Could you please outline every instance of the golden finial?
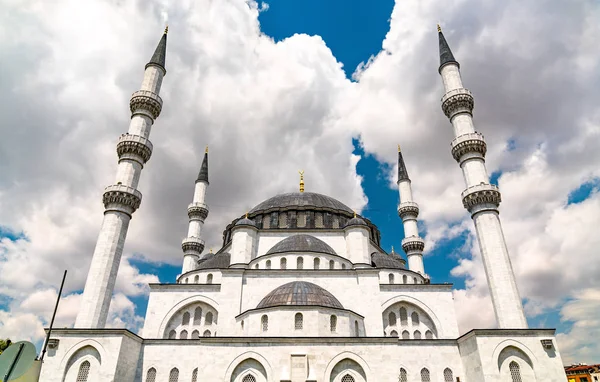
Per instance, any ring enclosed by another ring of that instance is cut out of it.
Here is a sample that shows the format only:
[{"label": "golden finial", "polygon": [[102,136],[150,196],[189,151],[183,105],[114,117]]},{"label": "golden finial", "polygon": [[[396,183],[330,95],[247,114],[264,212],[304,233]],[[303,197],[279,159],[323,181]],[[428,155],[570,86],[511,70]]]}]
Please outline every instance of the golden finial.
[{"label": "golden finial", "polygon": [[205,153],[208,153],[208,144],[205,148]]},{"label": "golden finial", "polygon": [[437,27],[438,32],[441,32],[442,30],[440,25],[439,24],[438,22]]},{"label": "golden finial", "polygon": [[164,34],[167,34],[168,32],[168,24],[167,24],[164,31]]},{"label": "golden finial", "polygon": [[211,252],[209,253],[213,253],[213,251],[211,247],[209,251]]},{"label": "golden finial", "polygon": [[355,215],[352,217],[356,218],[357,216],[356,211],[353,211],[353,215]]},{"label": "golden finial", "polygon": [[298,172],[300,175],[300,192],[303,193],[304,191],[304,180],[303,176],[304,174],[304,170],[299,170]]},{"label": "golden finial", "polygon": [[401,150],[401,148],[399,144],[397,145],[398,151],[399,153]]},{"label": "golden finial", "polygon": [[392,244],[391,251],[392,252],[394,252],[394,247]]},{"label": "golden finial", "polygon": [[248,212],[246,212],[245,217],[247,220],[248,218]]}]

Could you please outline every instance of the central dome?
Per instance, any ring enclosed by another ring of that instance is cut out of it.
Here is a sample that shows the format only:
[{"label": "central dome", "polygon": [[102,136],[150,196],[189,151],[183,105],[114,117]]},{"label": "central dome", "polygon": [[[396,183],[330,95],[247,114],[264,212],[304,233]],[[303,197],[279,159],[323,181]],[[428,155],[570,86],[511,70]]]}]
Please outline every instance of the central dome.
[{"label": "central dome", "polygon": [[299,234],[288,237],[274,245],[272,248],[267,251],[266,255],[278,253],[295,252],[312,252],[336,255],[336,252],[328,244],[313,236],[304,234]]},{"label": "central dome", "polygon": [[302,207],[308,209],[316,208],[317,209],[328,210],[333,212],[338,211],[344,211],[353,214],[353,210],[344,204],[337,200],[328,196],[316,193],[308,192],[295,192],[291,193],[280,194],[266,200],[254,207],[249,213],[254,214],[258,212],[268,212],[271,210],[287,209],[297,207]]},{"label": "central dome", "polygon": [[317,285],[312,283],[300,281],[295,281],[283,285],[275,289],[262,299],[257,308],[265,308],[289,305],[296,306],[319,306],[340,309],[344,309],[342,305],[331,293]]}]

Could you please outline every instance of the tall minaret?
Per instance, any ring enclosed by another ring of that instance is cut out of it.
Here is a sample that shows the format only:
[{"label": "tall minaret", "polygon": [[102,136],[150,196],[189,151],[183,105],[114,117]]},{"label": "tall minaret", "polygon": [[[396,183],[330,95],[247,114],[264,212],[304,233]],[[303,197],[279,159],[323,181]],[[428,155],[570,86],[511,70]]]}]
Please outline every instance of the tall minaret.
[{"label": "tall minaret", "polygon": [[501,201],[501,195],[497,187],[490,184],[485,164],[486,145],[483,135],[475,131],[472,116],[474,101],[470,91],[463,87],[458,63],[455,59],[438,24],[440,63],[439,71],[446,93],[441,99],[443,111],[453,125],[455,138],[451,144],[453,156],[462,169],[466,187],[462,194],[463,205],[470,212],[474,222],[497,321],[500,328],[527,328],[527,324],[500,221],[498,208]]},{"label": "tall minaret", "polygon": [[137,187],[143,166],[150,158],[152,151],[152,145],[148,138],[155,119],[159,116],[162,106],[162,100],[159,96],[162,80],[166,73],[165,64],[167,36],[168,29],[166,29],[150,61],[145,67],[144,78],[140,90],[133,93],[130,102],[131,118],[128,133],[120,136],[117,144],[118,166],[115,184],[106,187],[103,198],[105,208],[104,217],[86,281],[79,313],[74,327],[81,328],[103,328],[105,325],[130,219],[140,204],[142,196]]},{"label": "tall minaret", "polygon": [[199,174],[195,184],[195,189],[192,203],[188,207],[189,226],[188,231],[188,237],[183,240],[182,245],[182,249],[184,253],[184,257],[182,269],[182,274],[195,269],[200,256],[205,246],[204,242],[201,238],[201,234],[204,223],[209,211],[205,199],[206,191],[209,184],[208,177],[208,146],[206,149]]},{"label": "tall minaret", "polygon": [[399,144],[398,146],[398,179],[397,181],[400,199],[400,203],[398,207],[398,213],[403,222],[405,234],[405,238],[402,241],[402,249],[407,253],[409,270],[425,275],[423,260],[424,241],[419,235],[417,224],[417,219],[419,211],[419,207],[413,200],[411,182],[403,158]]}]

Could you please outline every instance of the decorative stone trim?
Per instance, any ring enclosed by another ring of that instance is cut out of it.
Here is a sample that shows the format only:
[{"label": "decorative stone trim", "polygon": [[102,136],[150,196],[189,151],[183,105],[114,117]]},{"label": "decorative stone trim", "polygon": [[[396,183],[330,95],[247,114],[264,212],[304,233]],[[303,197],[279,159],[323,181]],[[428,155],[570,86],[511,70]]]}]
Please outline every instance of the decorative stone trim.
[{"label": "decorative stone trim", "polygon": [[133,93],[130,102],[130,108],[132,115],[139,114],[143,114],[154,119],[158,117],[161,111],[162,107],[162,101],[161,97],[151,91],[140,90]]},{"label": "decorative stone trim", "polygon": [[404,202],[399,205],[398,209],[398,213],[401,219],[404,220],[407,218],[411,218],[416,219],[418,216],[419,212],[419,208],[417,204],[413,202]]},{"label": "decorative stone trim", "polygon": [[134,188],[120,184],[107,186],[103,195],[103,202],[106,209],[110,209],[116,207],[120,207],[129,213],[132,213],[139,208],[142,198],[142,194]]},{"label": "decorative stone trim", "polygon": [[425,244],[423,239],[419,237],[413,236],[412,236],[402,240],[402,247],[404,251],[408,254],[410,252],[421,252],[424,250],[424,246]]},{"label": "decorative stone trim", "polygon": [[443,111],[448,118],[451,119],[457,114],[462,113],[467,113],[472,115],[472,111],[474,106],[474,99],[470,91],[464,88],[460,88],[447,92],[442,98],[442,107]]},{"label": "decorative stone trim", "polygon": [[182,249],[185,253],[190,252],[196,252],[200,254],[203,250],[205,246],[205,242],[201,239],[196,237],[187,237],[189,238],[185,238],[182,242]]},{"label": "decorative stone trim", "polygon": [[204,203],[191,203],[188,207],[188,216],[190,220],[199,220],[204,221],[208,215],[209,212],[208,205]]},{"label": "decorative stone trim", "polygon": [[471,153],[477,153],[484,157],[486,153],[487,147],[483,135],[477,132],[460,135],[453,140],[451,144],[452,149],[452,154],[455,160],[460,163],[460,159],[466,154]]},{"label": "decorative stone trim", "polygon": [[462,192],[461,197],[462,195],[463,206],[471,213],[473,208],[479,205],[486,204],[492,204],[497,208],[501,201],[501,195],[498,189],[495,185],[487,184],[480,184],[468,188]]},{"label": "decorative stone trim", "polygon": [[148,139],[138,135],[128,134],[122,134],[119,138],[117,145],[117,153],[120,159],[123,159],[123,156],[131,156],[138,157],[141,161],[144,165],[150,158],[152,153],[153,147],[152,143]]}]

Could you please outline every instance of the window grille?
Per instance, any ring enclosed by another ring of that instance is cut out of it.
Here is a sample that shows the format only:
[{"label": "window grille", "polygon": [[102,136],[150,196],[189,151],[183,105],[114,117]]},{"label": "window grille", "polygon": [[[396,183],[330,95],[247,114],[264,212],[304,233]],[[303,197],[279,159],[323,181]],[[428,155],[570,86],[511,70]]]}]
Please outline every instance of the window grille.
[{"label": "window grille", "polygon": [[213,316],[212,312],[208,312],[206,315],[205,320],[205,325],[212,325],[213,321]]},{"label": "window grille", "polygon": [[355,382],[355,380],[351,375],[347,374],[344,377],[343,375],[341,382]]},{"label": "window grille", "polygon": [[511,373],[512,382],[522,382],[522,381],[519,364],[517,362],[513,361],[509,364],[510,375]]},{"label": "window grille", "polygon": [[212,284],[213,280],[213,276],[212,274],[208,274],[207,277],[207,284]]},{"label": "window grille", "polygon": [[401,326],[402,325],[404,326],[408,324],[407,315],[407,310],[403,307],[401,307],[399,311],[400,315]]},{"label": "window grille", "polygon": [[302,257],[298,257],[297,260],[297,269],[303,269],[304,264],[303,259]]},{"label": "window grille", "polygon": [[268,331],[268,317],[267,315],[263,315],[261,319],[262,331],[264,332]]},{"label": "window grille", "polygon": [[211,335],[211,334],[210,330],[205,330],[203,334],[203,337],[210,337]]},{"label": "window grille", "polygon": [[180,339],[187,339],[188,335],[188,332],[185,330],[183,330],[180,334]]},{"label": "window grille", "polygon": [[194,311],[194,317],[193,324],[196,325],[200,325],[201,323],[202,312],[202,308],[201,307],[197,307]]},{"label": "window grille", "polygon": [[282,258],[280,261],[280,268],[284,270],[287,268],[287,262],[286,258]]},{"label": "window grille", "polygon": [[176,332],[175,330],[171,330],[169,333],[169,334],[168,338],[171,339],[175,339],[176,337]]},{"label": "window grille", "polygon": [[314,269],[316,270],[320,269],[320,260],[319,258],[315,258],[314,261]]},{"label": "window grille", "polygon": [[389,284],[394,284],[395,280],[394,279],[394,274],[389,274]]},{"label": "window grille", "polygon": [[183,325],[188,325],[190,321],[190,314],[189,312],[185,312],[183,315],[182,322]]},{"label": "window grille", "polygon": [[391,326],[396,326],[397,322],[397,318],[394,312],[390,312],[389,315],[388,319],[390,327]]},{"label": "window grille", "polygon": [[298,330],[302,330],[303,328],[303,315],[300,313],[296,313],[295,318],[295,329]]},{"label": "window grille", "polygon": [[330,260],[329,263],[329,269],[332,270],[335,268],[335,264],[333,260]]},{"label": "window grille", "polygon": [[400,369],[399,382],[408,382],[407,371],[403,368]]},{"label": "window grille", "polygon": [[198,370],[198,368],[196,368],[193,370],[191,382],[197,382]]},{"label": "window grille", "polygon": [[247,375],[243,378],[242,382],[256,382],[256,378],[252,375]]},{"label": "window grille", "polygon": [[451,369],[450,368],[446,368],[444,371],[444,382],[453,382],[454,378],[453,377],[453,373]]},{"label": "window grille", "polygon": [[194,339],[198,339],[200,337],[199,332],[198,330],[194,330],[192,333],[191,338]]},{"label": "window grille", "polygon": [[179,370],[176,368],[172,368],[174,369],[171,369],[169,377],[169,382],[178,382],[179,374]]},{"label": "window grille", "polygon": [[146,382],[155,382],[156,380],[156,369],[152,368],[150,368],[147,373],[146,378]]},{"label": "window grille", "polygon": [[404,340],[410,339],[410,335],[408,331],[404,330],[402,333],[402,339],[406,339]]},{"label": "window grille", "polygon": [[430,377],[430,373],[428,369],[424,368],[421,371],[421,382],[429,382],[431,381]]},{"label": "window grille", "polygon": [[333,333],[337,331],[337,316],[333,315],[331,315],[330,318],[330,331]]},{"label": "window grille", "polygon": [[421,332],[418,330],[417,329],[414,333],[414,339],[421,339]]},{"label": "window grille", "polygon": [[419,320],[419,316],[417,312],[413,312],[411,315],[412,326],[413,325],[419,325],[420,321]]},{"label": "window grille", "polygon": [[90,362],[88,361],[84,361],[80,366],[77,377],[76,382],[87,382],[90,370]]},{"label": "window grille", "polygon": [[271,260],[267,260],[266,263],[266,269],[271,269]]},{"label": "window grille", "polygon": [[433,339],[433,333],[429,330],[428,329],[425,333],[425,338],[428,339]]},{"label": "window grille", "polygon": [[397,331],[393,330],[390,334],[391,337],[398,338],[398,334]]}]

